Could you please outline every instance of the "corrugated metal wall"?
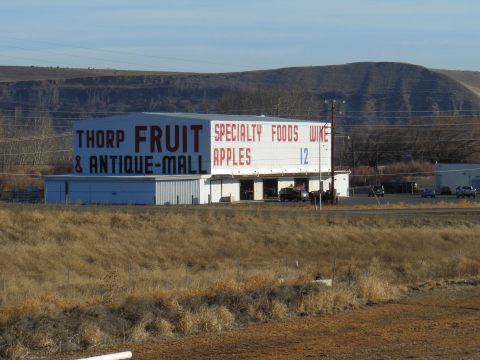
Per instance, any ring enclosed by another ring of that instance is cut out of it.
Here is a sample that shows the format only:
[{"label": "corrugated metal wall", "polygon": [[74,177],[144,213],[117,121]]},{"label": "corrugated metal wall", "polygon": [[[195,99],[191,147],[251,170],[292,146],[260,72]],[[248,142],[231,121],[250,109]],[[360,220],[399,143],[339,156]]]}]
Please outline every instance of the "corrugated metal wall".
[{"label": "corrugated metal wall", "polygon": [[449,186],[454,193],[457,186],[472,186],[476,188],[480,185],[480,164],[460,164],[454,163],[450,164],[442,163],[438,163],[435,165],[436,183],[436,189],[440,190],[442,186]]},{"label": "corrugated metal wall", "polygon": [[153,180],[145,180],[141,179],[135,180],[130,179],[128,180],[104,180],[100,181],[94,180],[70,180],[69,201],[71,203],[116,204],[155,204],[155,184]]},{"label": "corrugated metal wall", "polygon": [[178,204],[197,204],[201,203],[200,194],[201,194],[200,187],[200,179],[184,179],[182,180],[161,180],[156,182],[156,201],[157,205],[173,205]]},{"label": "corrugated metal wall", "polygon": [[45,180],[45,202],[48,204],[61,204],[65,203],[65,180]]}]

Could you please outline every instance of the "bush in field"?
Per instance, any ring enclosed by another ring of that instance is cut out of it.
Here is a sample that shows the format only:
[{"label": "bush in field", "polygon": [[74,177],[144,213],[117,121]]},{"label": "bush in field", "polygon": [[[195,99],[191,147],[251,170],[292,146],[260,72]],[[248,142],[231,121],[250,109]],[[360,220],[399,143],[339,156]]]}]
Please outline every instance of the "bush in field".
[{"label": "bush in field", "polygon": [[6,352],[6,356],[8,359],[15,360],[23,360],[27,358],[29,354],[29,349],[22,344],[20,343],[15,343],[15,344],[9,347]]},{"label": "bush in field", "polygon": [[173,333],[174,327],[168,320],[160,318],[161,319],[156,319],[153,324],[153,328],[156,334],[160,337],[164,337],[167,338],[172,337],[175,335]]},{"label": "bush in field", "polygon": [[82,344],[87,348],[98,345],[102,340],[104,334],[103,333],[99,326],[93,323],[87,323],[81,325],[78,332],[79,338],[80,343]]},{"label": "bush in field", "polygon": [[391,299],[397,296],[398,292],[397,288],[393,286],[387,281],[376,276],[361,275],[357,281],[356,286],[356,290],[359,298],[371,303],[377,302]]}]

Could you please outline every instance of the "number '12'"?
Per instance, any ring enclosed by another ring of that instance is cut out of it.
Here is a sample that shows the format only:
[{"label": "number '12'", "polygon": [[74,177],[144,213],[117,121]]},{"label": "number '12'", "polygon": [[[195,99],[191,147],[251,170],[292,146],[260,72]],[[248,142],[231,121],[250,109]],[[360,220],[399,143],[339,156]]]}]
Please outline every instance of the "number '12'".
[{"label": "number '12'", "polygon": [[308,165],[309,164],[308,159],[308,155],[309,149],[307,148],[301,148],[300,151],[300,164],[304,165]]}]

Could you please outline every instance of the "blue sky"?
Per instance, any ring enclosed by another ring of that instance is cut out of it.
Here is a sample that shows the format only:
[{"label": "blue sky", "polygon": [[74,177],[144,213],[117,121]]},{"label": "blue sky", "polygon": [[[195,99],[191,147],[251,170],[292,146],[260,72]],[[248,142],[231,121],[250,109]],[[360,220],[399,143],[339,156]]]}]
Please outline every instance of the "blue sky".
[{"label": "blue sky", "polygon": [[28,65],[209,72],[239,71],[296,66],[339,64],[362,61],[396,61],[413,63],[429,67],[480,71],[480,20],[480,0],[339,0],[335,1],[307,0],[244,0],[240,1],[194,0],[18,0],[0,2],[0,65]]}]

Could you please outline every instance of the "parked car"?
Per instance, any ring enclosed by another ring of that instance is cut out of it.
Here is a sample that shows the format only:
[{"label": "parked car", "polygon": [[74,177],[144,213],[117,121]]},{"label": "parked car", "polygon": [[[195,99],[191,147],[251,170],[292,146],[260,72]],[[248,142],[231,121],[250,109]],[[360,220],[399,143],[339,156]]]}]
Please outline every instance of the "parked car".
[{"label": "parked car", "polygon": [[277,192],[275,188],[270,188],[264,187],[264,198],[277,198],[278,196]]},{"label": "parked car", "polygon": [[462,195],[462,188],[461,186],[457,186],[455,190],[455,194],[458,198],[459,197]]},{"label": "parked car", "polygon": [[[327,192],[322,192],[321,195],[321,199],[322,203],[330,203],[332,198],[332,192],[329,190],[325,191]],[[312,204],[314,203],[318,204],[319,202],[319,191],[313,191],[309,193],[309,197]],[[334,200],[334,204],[338,204],[338,195],[337,195]]]},{"label": "parked car", "polygon": [[368,195],[369,197],[374,196],[384,197],[385,192],[384,187],[385,186],[380,185],[376,185],[374,186],[369,188]]},{"label": "parked car", "polygon": [[298,190],[291,188],[282,188],[279,193],[279,199],[281,202],[288,201],[301,201],[306,202],[309,198],[309,193],[306,191],[302,190]]},{"label": "parked car", "polygon": [[386,181],[381,183],[384,187],[386,192],[391,193],[417,193],[418,191],[418,185],[416,182],[408,181]]},{"label": "parked car", "polygon": [[451,195],[452,193],[451,188],[447,186],[442,186],[444,187],[441,187],[440,191],[440,195]]},{"label": "parked car", "polygon": [[456,192],[457,198],[462,197],[471,197],[475,198],[476,196],[476,190],[471,186],[464,186],[460,187],[461,186],[457,187]]},{"label": "parked car", "polygon": [[423,190],[422,189],[421,196],[423,198],[428,198],[426,197],[434,198],[436,197],[436,193],[435,190],[427,188]]}]

